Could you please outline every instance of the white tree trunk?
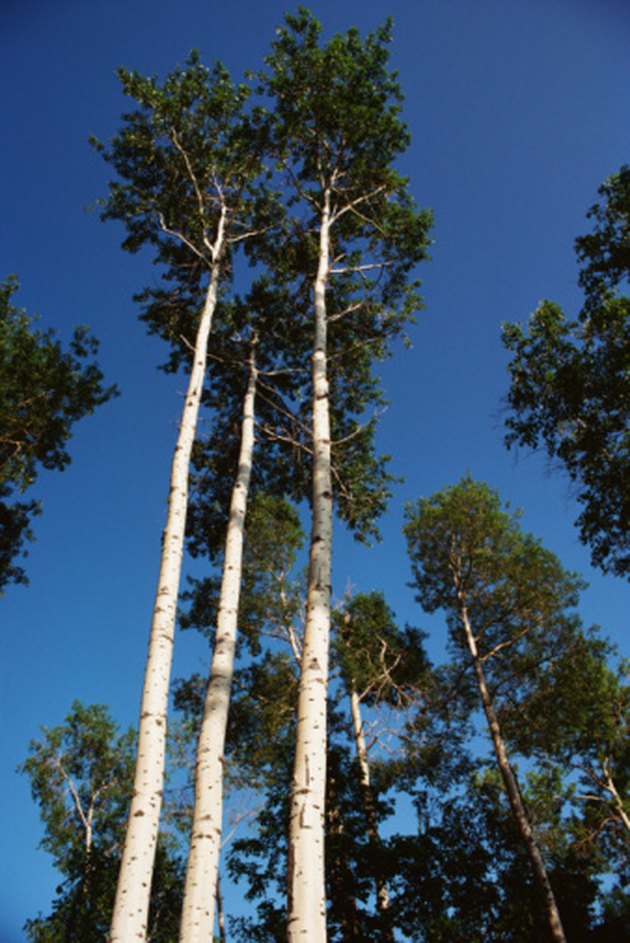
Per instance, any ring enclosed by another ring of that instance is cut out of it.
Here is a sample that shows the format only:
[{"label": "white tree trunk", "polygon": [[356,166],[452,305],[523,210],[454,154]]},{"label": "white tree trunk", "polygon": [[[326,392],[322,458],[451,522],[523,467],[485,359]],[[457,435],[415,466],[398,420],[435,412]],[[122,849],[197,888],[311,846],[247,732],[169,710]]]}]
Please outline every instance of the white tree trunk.
[{"label": "white tree trunk", "polygon": [[527,815],[515,777],[509,761],[499,723],[496,716],[469,618],[467,608],[460,595],[460,615],[477,680],[483,706],[494,747],[495,753],[513,814],[532,867],[534,877],[544,897],[551,936],[556,943],[566,943],[563,927],[555,898],[540,851]]},{"label": "white tree trunk", "polygon": [[134,784],[110,933],[110,943],[133,943],[146,940],[150,894],[161,807],[164,771],[169,684],[187,511],[189,466],[205,374],[208,342],[217,297],[219,266],[218,260],[212,267],[210,281],[198,327],[188,387],[172,463],[166,527],[163,536],[160,570],[153,614],[141,706]]},{"label": "white tree trunk", "polygon": [[324,861],[324,828],[327,736],[326,721],[330,616],[332,530],[332,502],[330,426],[327,369],[327,327],[325,294],[329,268],[330,195],[327,191],[321,220],[318,269],[314,289],[314,344],[312,358],[313,406],[313,495],[306,620],[299,690],[295,758],[291,794],[288,865],[288,943],[326,943],[326,907]]},{"label": "white tree trunk", "polygon": [[[368,751],[366,743],[359,696],[353,684],[350,691],[351,710],[357,759],[359,764],[361,793],[363,799],[364,813],[368,838],[374,847],[378,848],[381,844],[373,790],[371,784]],[[386,882],[382,876],[377,874],[376,878],[377,898],[377,909],[383,921],[383,938],[390,943],[394,943],[395,939],[391,921],[389,892]]]},{"label": "white tree trunk", "polygon": [[238,472],[232,493],[226,541],[215,643],[197,749],[194,811],[179,938],[180,943],[209,943],[213,938],[222,828],[223,794],[223,759],[231,686],[234,669],[242,565],[243,537],[254,445],[254,410],[257,374],[252,354],[248,386],[244,400]]}]

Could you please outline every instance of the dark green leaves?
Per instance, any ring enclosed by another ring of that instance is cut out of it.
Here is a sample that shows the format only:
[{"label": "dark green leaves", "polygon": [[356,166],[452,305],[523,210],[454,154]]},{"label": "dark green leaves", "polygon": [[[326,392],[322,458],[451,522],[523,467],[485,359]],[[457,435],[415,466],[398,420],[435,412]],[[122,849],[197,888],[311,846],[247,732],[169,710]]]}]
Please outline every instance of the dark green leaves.
[{"label": "dark green leaves", "polygon": [[12,305],[11,299],[18,286],[16,278],[9,278],[0,287],[0,589],[9,582],[25,582],[24,571],[13,562],[30,536],[29,518],[39,509],[35,502],[18,502],[12,499],[34,483],[40,468],[63,470],[71,461],[67,446],[74,423],[114,395],[115,387],[103,387],[103,375],[93,358],[97,349],[97,342],[84,327],[76,329],[66,351],[51,331],[40,331],[24,313]]},{"label": "dark green leaves", "polygon": [[630,434],[628,423],[630,412],[630,297],[614,293],[627,282],[630,271],[630,168],[624,167],[599,190],[606,202],[593,208],[588,215],[597,221],[594,232],[575,241],[581,268],[580,282],[586,293],[585,304],[577,321],[567,319],[558,305],[543,301],[524,329],[516,323],[503,326],[503,341],[511,356],[506,444],[544,449],[551,459],[557,459],[577,486],[577,498],[583,508],[578,520],[581,540],[591,548],[593,564],[621,576],[630,573],[630,547],[627,540],[630,524]]}]

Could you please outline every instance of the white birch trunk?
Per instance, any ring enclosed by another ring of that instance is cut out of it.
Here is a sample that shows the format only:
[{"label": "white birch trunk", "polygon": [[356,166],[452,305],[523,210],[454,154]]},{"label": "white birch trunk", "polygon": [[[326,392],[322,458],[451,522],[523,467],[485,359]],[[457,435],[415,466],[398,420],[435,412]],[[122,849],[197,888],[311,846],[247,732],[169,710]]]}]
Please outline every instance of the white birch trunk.
[{"label": "white birch trunk", "polygon": [[180,943],[209,943],[213,938],[222,829],[223,793],[223,759],[231,686],[234,669],[242,565],[243,537],[254,445],[254,409],[257,375],[252,354],[248,386],[244,400],[238,472],[232,493],[218,612],[216,637],[197,750],[193,819],[179,938]]},{"label": "white birch trunk", "polygon": [[329,269],[330,194],[327,190],[321,219],[318,268],[314,289],[314,308],[315,324],[312,363],[313,398],[313,495],[306,620],[299,690],[295,758],[291,794],[288,866],[288,920],[287,931],[289,943],[326,943],[326,906],[324,860],[324,829],[327,735],[326,722],[330,617],[332,528],[332,502],[330,426],[327,369],[327,329],[325,292]]},{"label": "white birch trunk", "polygon": [[146,939],[151,886],[161,807],[164,772],[168,697],[188,498],[189,467],[206,367],[208,340],[217,298],[219,275],[219,258],[223,239],[223,218],[217,239],[210,281],[196,336],[194,356],[176,445],[172,462],[166,527],[164,531],[158,584],[154,606],[141,706],[134,784],[110,933],[110,943],[133,943]]},{"label": "white birch trunk", "polygon": [[486,681],[482,663],[479,656],[475,638],[470,623],[466,606],[460,595],[460,615],[477,680],[483,706],[494,747],[495,753],[513,814],[532,867],[533,873],[545,900],[548,922],[552,938],[557,943],[566,943],[563,927],[555,898],[542,857],[524,807],[519,788],[512,770]]},{"label": "white birch trunk", "polygon": [[[377,848],[381,845],[373,791],[371,784],[369,760],[361,711],[359,696],[353,684],[350,691],[351,712],[357,759],[359,764],[361,790],[368,837],[373,846]],[[381,875],[376,875],[377,909],[383,921],[383,934],[388,943],[394,943],[395,939],[391,921],[389,892],[386,882]]]}]

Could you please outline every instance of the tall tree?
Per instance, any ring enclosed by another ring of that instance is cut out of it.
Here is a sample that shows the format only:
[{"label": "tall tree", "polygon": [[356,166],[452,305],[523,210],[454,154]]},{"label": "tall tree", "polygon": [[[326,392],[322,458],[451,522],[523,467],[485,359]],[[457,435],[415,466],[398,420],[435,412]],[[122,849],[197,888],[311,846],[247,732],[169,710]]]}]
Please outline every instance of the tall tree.
[{"label": "tall tree", "polygon": [[243,539],[254,448],[254,416],[257,378],[255,334],[251,342],[247,386],[243,404],[238,471],[232,492],[225,545],[222,580],[219,598],[214,648],[197,751],[194,810],[179,939],[184,943],[210,940],[214,926],[214,890],[217,885],[223,809],[223,755],[235,658],[243,550]]},{"label": "tall tree", "polygon": [[[198,54],[192,53],[184,70],[178,68],[162,82],[125,70],[118,71],[124,92],[137,102],[136,110],[124,116],[124,129],[112,140],[109,150],[96,141],[96,146],[118,174],[103,205],[102,218],[122,220],[128,233],[122,247],[134,252],[146,243],[154,249],[156,263],[162,267],[166,288],[143,293],[144,315],[152,329],[173,343],[177,367],[183,360],[189,369],[188,386],[172,463],[168,508],[141,705],[136,772],[111,934],[112,942],[145,938],[149,893],[161,805],[169,679],[186,520],[189,467],[206,369],[208,341],[220,287],[230,275],[234,246],[248,238],[261,223],[260,212],[264,201],[259,188],[260,152],[243,111],[248,92],[244,86],[234,86],[223,66],[217,65],[211,73],[200,64]],[[179,300],[173,309],[166,301],[173,297]]]},{"label": "tall tree", "polygon": [[[63,880],[51,915],[27,921],[27,937],[35,943],[102,943],[106,940],[114,902],[116,880],[133,772],[135,734],[131,729],[121,735],[104,706],[74,703],[63,724],[43,729],[41,739],[31,741],[29,756],[20,769],[30,780],[33,797],[38,804],[46,832],[40,845],[52,855]],[[176,915],[181,895],[181,868],[166,842],[161,839],[151,895],[150,921],[151,937],[155,942],[170,940],[176,928]]]},{"label": "tall tree", "polygon": [[523,801],[500,721],[500,699],[513,697],[526,686],[535,684],[538,667],[564,651],[574,636],[575,619],[566,611],[576,603],[579,580],[564,571],[555,557],[532,536],[522,533],[515,517],[502,509],[498,495],[486,486],[465,478],[461,483],[408,507],[405,528],[418,600],[426,611],[446,610],[453,650],[467,657],[483,709],[506,794],[546,908],[551,937],[559,943],[565,939],[560,916],[543,857]]},{"label": "tall tree", "polygon": [[40,502],[15,500],[34,483],[41,468],[63,470],[71,461],[67,448],[74,423],[112,397],[116,387],[104,387],[102,373],[94,360],[98,345],[86,328],[77,328],[66,351],[51,330],[41,331],[24,311],[15,307],[11,300],[18,287],[17,279],[11,276],[0,285],[0,592],[11,582],[26,582],[25,570],[15,562],[32,536],[31,518],[40,512]]},{"label": "tall tree", "polygon": [[[408,276],[411,269],[426,253],[429,214],[418,212],[409,196],[406,182],[393,168],[393,161],[408,145],[408,134],[399,117],[401,93],[393,75],[387,69],[390,23],[362,40],[356,28],[332,38],[326,46],[320,43],[321,25],[302,7],[280,29],[260,84],[273,103],[271,145],[287,184],[293,222],[290,240],[274,267],[295,284],[296,308],[311,311],[313,328],[310,410],[312,478],[312,516],[305,637],[302,657],[295,761],[292,787],[288,889],[288,940],[321,943],[326,939],[324,860],[324,816],[326,777],[326,696],[328,680],[333,494],[332,437],[359,436],[358,421],[331,426],[331,404],[337,400],[338,416],[362,414],[374,393],[374,382],[369,380],[372,361],[386,355],[389,340],[399,334],[418,301]],[[343,352],[363,381],[355,389],[344,383]],[[370,458],[375,472],[379,464],[371,455],[371,439],[364,441],[363,459]],[[328,365],[333,343],[338,353],[337,376]],[[382,492],[368,517],[368,524],[385,499]],[[361,491],[361,478],[355,475],[350,485]]]},{"label": "tall tree", "polygon": [[558,305],[545,300],[532,315],[525,329],[519,324],[504,324],[503,341],[511,356],[506,444],[545,449],[550,458],[559,460],[577,486],[577,497],[583,509],[577,520],[582,542],[590,546],[593,563],[620,576],[630,574],[630,550],[628,544],[630,501],[627,483],[630,473],[630,433],[627,426],[630,409],[630,297],[618,292],[623,286],[627,290],[630,273],[630,167],[626,166],[606,180],[599,192],[603,200],[587,214],[595,221],[594,232],[575,240],[580,270],[579,281],[585,292],[585,303],[577,321],[567,319]]}]

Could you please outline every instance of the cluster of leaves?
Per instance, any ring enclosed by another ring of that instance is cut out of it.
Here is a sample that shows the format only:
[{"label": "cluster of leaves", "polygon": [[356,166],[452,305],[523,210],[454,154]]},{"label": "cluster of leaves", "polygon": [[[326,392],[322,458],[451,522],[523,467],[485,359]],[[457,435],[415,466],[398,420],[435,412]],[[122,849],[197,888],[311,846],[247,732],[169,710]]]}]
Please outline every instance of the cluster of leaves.
[{"label": "cluster of leaves", "polygon": [[[42,730],[41,739],[30,742],[30,754],[20,769],[30,780],[33,798],[39,806],[45,832],[41,846],[53,856],[55,866],[63,877],[50,915],[28,920],[26,927],[28,939],[34,943],[102,943],[108,936],[128,805],[128,796],[133,780],[135,734],[131,729],[121,735],[104,706],[74,703],[62,726]],[[177,917],[182,886],[181,865],[166,838],[159,843],[153,885],[150,923],[152,940],[170,942],[177,934]]]},{"label": "cluster of leaves", "polygon": [[38,502],[18,499],[35,481],[41,468],[64,470],[71,461],[67,446],[74,424],[114,395],[116,388],[103,386],[103,374],[94,360],[98,344],[85,327],[77,328],[66,351],[51,330],[41,331],[24,312],[13,305],[11,300],[18,287],[17,279],[10,277],[0,285],[0,590],[10,582],[26,582],[25,570],[15,561],[24,551],[24,544],[32,538],[31,519],[41,510]]},{"label": "cluster of leaves", "polygon": [[581,540],[591,548],[593,564],[621,576],[630,573],[628,530],[630,522],[630,499],[627,484],[630,473],[630,434],[627,427],[630,407],[630,297],[619,290],[627,288],[630,269],[630,167],[624,166],[600,187],[602,202],[593,207],[588,216],[595,220],[594,232],[576,240],[581,285],[585,292],[585,303],[577,321],[566,318],[559,305],[545,300],[534,313],[525,329],[519,324],[504,325],[503,342],[512,355],[506,444],[542,448],[565,469],[577,488],[577,500],[584,506],[578,520]]}]

